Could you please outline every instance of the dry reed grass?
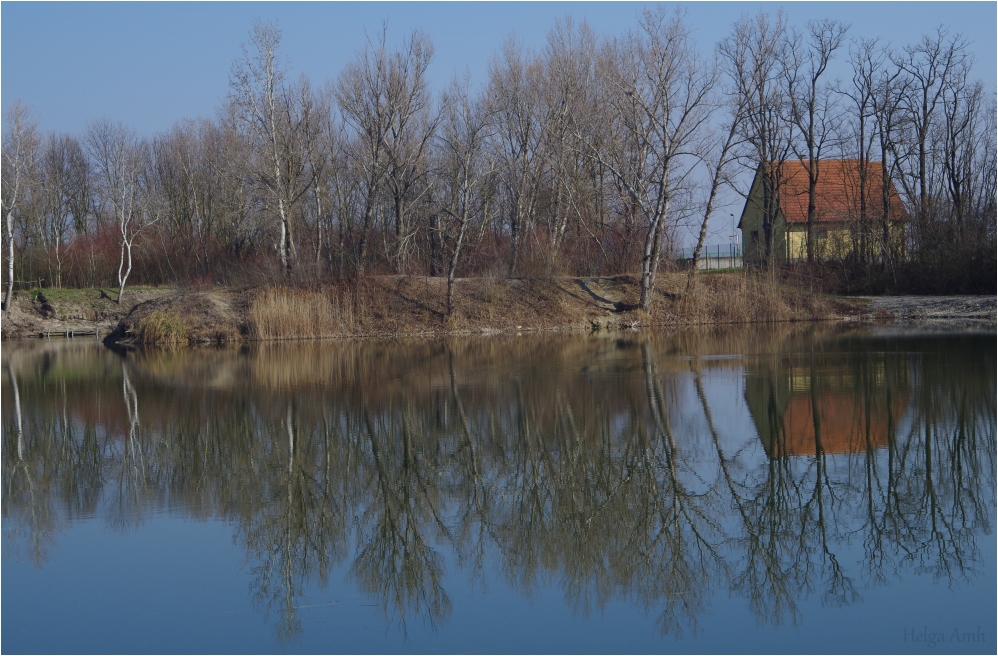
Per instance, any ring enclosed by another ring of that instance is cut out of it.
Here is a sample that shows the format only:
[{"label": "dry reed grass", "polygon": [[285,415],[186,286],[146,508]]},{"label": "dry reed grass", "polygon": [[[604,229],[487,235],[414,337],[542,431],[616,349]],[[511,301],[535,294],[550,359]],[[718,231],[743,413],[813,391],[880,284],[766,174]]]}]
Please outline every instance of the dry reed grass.
[{"label": "dry reed grass", "polygon": [[188,344],[190,340],[190,332],[184,318],[173,312],[165,310],[156,310],[146,315],[139,320],[136,326],[137,341],[144,345],[167,345]]},{"label": "dry reed grass", "polygon": [[355,329],[354,305],[337,295],[334,303],[327,294],[313,290],[285,288],[267,288],[252,299],[249,309],[249,321],[251,334],[258,339],[302,339],[348,335]]},{"label": "dry reed grass", "polygon": [[690,280],[684,273],[681,280],[670,279],[662,286],[673,291],[678,298],[674,305],[674,310],[681,322],[696,324],[765,323],[801,320],[820,320],[832,317],[832,307],[821,296],[799,289],[766,275],[754,275],[743,273],[697,275]]}]

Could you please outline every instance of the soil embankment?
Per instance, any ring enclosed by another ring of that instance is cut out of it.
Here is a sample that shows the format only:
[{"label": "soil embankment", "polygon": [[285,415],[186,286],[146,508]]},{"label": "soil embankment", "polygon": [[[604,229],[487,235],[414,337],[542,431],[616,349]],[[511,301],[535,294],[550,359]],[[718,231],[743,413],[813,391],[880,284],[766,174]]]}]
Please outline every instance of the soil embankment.
[{"label": "soil embankment", "polygon": [[17,291],[13,294],[9,311],[3,313],[0,330],[4,339],[12,338],[74,336],[97,336],[102,338],[111,333],[136,306],[149,301],[175,295],[174,289],[126,289],[120,305],[115,302],[117,291],[112,289],[46,289],[30,291]]},{"label": "soil embankment", "polygon": [[42,296],[19,291],[2,323],[3,338],[96,334],[115,344],[185,344],[330,337],[424,335],[467,333],[502,333],[541,330],[595,330],[657,325],[721,324],[782,321],[842,320],[889,324],[938,324],[995,325],[996,297],[826,297],[745,275],[700,276],[694,289],[687,291],[685,274],[661,275],[651,313],[638,310],[639,287],[636,277],[532,279],[462,279],[456,284],[454,312],[446,313],[446,282],[439,278],[400,276],[372,276],[358,281],[305,288],[275,287],[196,290],[127,290],[121,307],[99,290],[46,290]]}]

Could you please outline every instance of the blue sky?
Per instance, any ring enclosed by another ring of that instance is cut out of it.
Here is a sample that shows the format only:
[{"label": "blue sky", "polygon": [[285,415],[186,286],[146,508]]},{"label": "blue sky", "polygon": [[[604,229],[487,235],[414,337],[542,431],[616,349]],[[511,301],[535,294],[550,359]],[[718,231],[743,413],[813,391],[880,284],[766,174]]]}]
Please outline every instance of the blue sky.
[{"label": "blue sky", "polygon": [[[17,98],[28,105],[42,129],[81,135],[88,122],[104,116],[122,121],[146,137],[167,130],[179,119],[213,115],[228,90],[228,73],[255,19],[278,20],[284,34],[283,51],[293,71],[304,71],[316,85],[332,79],[365,43],[365,31],[375,35],[387,20],[389,44],[399,44],[411,29],[418,28],[430,34],[437,51],[430,73],[434,85],[441,89],[456,72],[470,71],[475,84],[484,80],[488,62],[508,35],[515,33],[527,46],[541,47],[556,18],[568,14],[607,35],[619,34],[636,25],[636,14],[644,4],[627,2],[432,2],[304,2],[186,2],[114,2],[107,3],[5,2],[0,3],[0,98],[4,111]],[[705,52],[725,36],[740,14],[783,9],[790,23],[803,29],[806,19],[830,17],[852,23],[851,36],[880,36],[899,45],[910,43],[942,24],[972,40],[977,61],[973,75],[996,88],[996,2],[786,3],[726,2],[682,3]]]}]

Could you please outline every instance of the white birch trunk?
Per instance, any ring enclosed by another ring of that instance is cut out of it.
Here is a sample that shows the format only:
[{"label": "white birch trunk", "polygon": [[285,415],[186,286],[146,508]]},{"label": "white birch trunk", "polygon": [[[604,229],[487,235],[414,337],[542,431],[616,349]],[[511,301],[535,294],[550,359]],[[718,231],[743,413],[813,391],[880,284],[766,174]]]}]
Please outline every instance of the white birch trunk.
[{"label": "white birch trunk", "polygon": [[6,215],[5,228],[8,244],[8,261],[7,282],[3,304],[3,311],[9,310],[13,290],[14,278],[14,250],[13,227],[13,211],[8,211]]}]

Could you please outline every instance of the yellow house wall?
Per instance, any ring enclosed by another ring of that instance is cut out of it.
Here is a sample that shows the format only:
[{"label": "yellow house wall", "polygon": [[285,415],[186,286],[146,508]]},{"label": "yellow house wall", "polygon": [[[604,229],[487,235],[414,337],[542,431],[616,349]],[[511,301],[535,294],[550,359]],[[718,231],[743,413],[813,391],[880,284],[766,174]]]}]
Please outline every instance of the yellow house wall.
[{"label": "yellow house wall", "polygon": [[[830,228],[824,227],[815,227],[815,258],[820,259],[843,259],[855,254],[857,238],[849,227]],[[776,227],[774,238],[774,247],[778,259],[791,260],[807,260],[807,245],[806,224],[792,224],[788,229],[782,219]],[[897,252],[903,249],[906,234],[904,224],[891,225],[892,248]],[[868,239],[870,252],[867,256],[875,256],[880,253],[879,234],[874,234]],[[761,258],[761,254],[752,253],[747,259]]]},{"label": "yellow house wall", "polygon": [[[853,252],[853,243],[852,232],[847,228],[831,228],[814,226],[814,256],[820,260],[829,260],[845,258]],[[787,260],[807,260],[807,226],[802,224],[795,224],[790,227],[787,237]]]},{"label": "yellow house wall", "polygon": [[794,230],[792,227],[787,236],[788,252],[788,259],[793,260],[802,259],[806,259],[807,255],[806,234],[806,228],[804,231]]},{"label": "yellow house wall", "polygon": [[[745,263],[758,264],[765,261],[765,235],[763,227],[763,209],[761,205],[763,194],[761,177],[757,172],[739,223],[742,235],[743,256]],[[772,227],[773,250],[775,259],[780,261],[787,258],[787,225],[781,213]],[[757,239],[753,239],[753,233],[757,234]]]},{"label": "yellow house wall", "polygon": [[[838,259],[845,258],[853,252],[854,244],[851,232],[848,228],[829,229],[815,227],[815,258],[820,259]],[[791,226],[787,236],[787,260],[807,260],[807,242],[806,225],[796,224]]]}]

